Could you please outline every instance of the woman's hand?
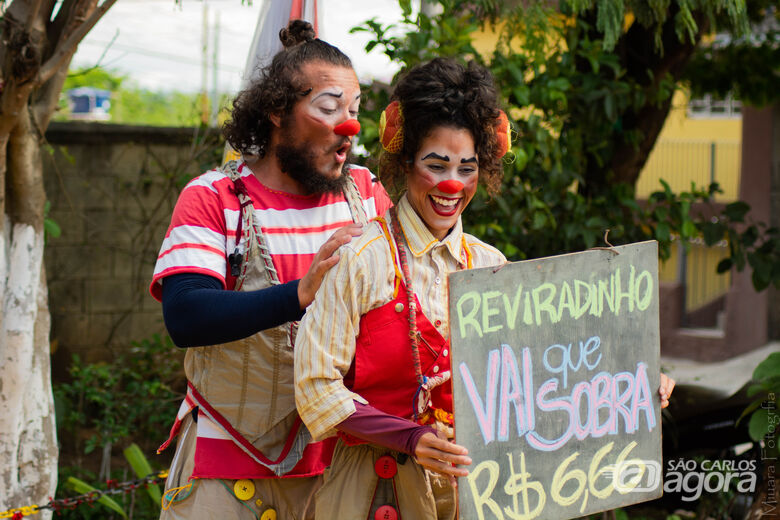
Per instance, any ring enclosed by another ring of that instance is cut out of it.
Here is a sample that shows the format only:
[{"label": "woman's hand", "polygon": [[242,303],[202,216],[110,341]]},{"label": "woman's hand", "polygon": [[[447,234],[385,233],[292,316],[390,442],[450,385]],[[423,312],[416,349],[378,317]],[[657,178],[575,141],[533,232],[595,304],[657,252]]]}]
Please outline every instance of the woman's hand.
[{"label": "woman's hand", "polygon": [[362,225],[353,223],[338,229],[320,248],[314,257],[308,271],[300,281],[298,287],[298,296],[301,309],[305,309],[313,301],[315,294],[321,283],[326,272],[331,268],[336,265],[339,259],[339,255],[334,254],[341,245],[349,243],[354,236],[358,236],[362,234]]},{"label": "woman's hand", "polygon": [[440,431],[437,436],[431,432],[427,432],[419,439],[415,448],[415,459],[420,465],[432,471],[449,477],[451,483],[455,486],[455,477],[463,477],[469,474],[468,469],[455,467],[454,465],[470,465],[472,461],[466,448],[448,441]]},{"label": "woman's hand", "polygon": [[675,381],[673,379],[662,373],[660,375],[660,384],[659,393],[661,400],[661,409],[666,408],[669,404],[669,399],[673,391],[675,385]]}]

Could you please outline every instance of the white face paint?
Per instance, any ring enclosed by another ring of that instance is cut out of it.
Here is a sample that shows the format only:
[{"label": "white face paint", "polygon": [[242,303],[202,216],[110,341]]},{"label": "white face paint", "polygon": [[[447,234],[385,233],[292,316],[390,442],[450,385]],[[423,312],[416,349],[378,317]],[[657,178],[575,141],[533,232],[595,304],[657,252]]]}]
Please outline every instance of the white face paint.
[{"label": "white face paint", "polygon": [[[442,240],[456,223],[465,208],[476,193],[479,170],[474,141],[469,130],[447,126],[441,126],[433,129],[423,141],[415,157],[414,162],[407,176],[407,199],[436,239]],[[462,189],[456,193],[444,192],[437,187],[444,180],[456,180],[463,184]]]},{"label": "white face paint", "polygon": [[294,136],[296,142],[284,143],[297,147],[305,147],[307,156],[311,157],[313,169],[320,174],[330,178],[335,178],[341,175],[343,165],[351,147],[351,138],[337,135],[333,131],[334,127],[348,119],[356,119],[360,102],[360,86],[354,71],[350,68],[319,62],[313,62],[303,66],[301,71],[304,78],[301,83],[305,90],[311,89],[294,107],[288,118],[289,128],[284,132],[289,136]]}]

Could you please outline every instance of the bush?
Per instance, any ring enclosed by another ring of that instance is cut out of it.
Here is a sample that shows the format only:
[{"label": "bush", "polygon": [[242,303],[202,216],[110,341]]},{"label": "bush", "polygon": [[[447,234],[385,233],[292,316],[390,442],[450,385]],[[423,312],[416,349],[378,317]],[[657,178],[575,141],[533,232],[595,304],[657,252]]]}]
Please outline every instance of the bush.
[{"label": "bush", "polygon": [[119,443],[137,442],[147,453],[152,445],[164,439],[176,414],[184,395],[186,383],[182,368],[182,356],[167,336],[155,335],[148,339],[133,343],[130,349],[111,362],[85,363],[76,354],[68,371],[72,382],[56,384],[54,390],[59,439],[67,438],[64,433],[69,433],[76,443],[76,449],[87,455],[96,449]]},{"label": "bush", "polygon": [[[136,476],[126,459],[114,448],[123,449],[134,442],[140,445],[144,453],[151,455],[167,436],[185,392],[186,384],[182,366],[183,352],[176,348],[168,336],[153,335],[149,338],[132,344],[130,348],[110,362],[84,363],[78,355],[74,355],[68,371],[71,381],[54,385],[54,391],[58,436],[65,452],[74,456],[61,458],[57,499],[79,494],[65,485],[69,477],[75,477],[101,489],[105,489],[108,478],[120,482],[135,480]],[[116,497],[117,502],[133,518],[156,518],[159,514],[159,505],[152,502],[147,493],[142,491]],[[62,511],[64,518],[109,518],[110,510],[95,504]],[[152,460],[152,465],[156,471],[169,461]],[[113,459],[119,460],[112,470]],[[68,464],[69,459],[76,463]]]}]

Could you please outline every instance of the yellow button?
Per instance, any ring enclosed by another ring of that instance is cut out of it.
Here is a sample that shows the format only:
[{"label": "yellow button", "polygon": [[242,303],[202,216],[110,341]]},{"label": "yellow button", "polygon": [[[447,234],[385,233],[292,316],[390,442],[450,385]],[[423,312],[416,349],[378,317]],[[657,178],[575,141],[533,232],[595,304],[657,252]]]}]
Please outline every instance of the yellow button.
[{"label": "yellow button", "polygon": [[236,481],[234,485],[234,493],[237,498],[244,501],[251,499],[255,493],[255,487],[254,483],[250,480],[246,479]]},{"label": "yellow button", "polygon": [[276,520],[277,518],[277,514],[275,510],[273,509],[268,509],[262,514],[261,519],[262,520]]},{"label": "yellow button", "polygon": [[258,498],[255,503],[258,508],[262,506],[263,502],[262,500]]},{"label": "yellow button", "polygon": [[401,312],[403,311],[404,307],[405,306],[401,303],[396,303],[395,307],[395,311],[400,313]]}]

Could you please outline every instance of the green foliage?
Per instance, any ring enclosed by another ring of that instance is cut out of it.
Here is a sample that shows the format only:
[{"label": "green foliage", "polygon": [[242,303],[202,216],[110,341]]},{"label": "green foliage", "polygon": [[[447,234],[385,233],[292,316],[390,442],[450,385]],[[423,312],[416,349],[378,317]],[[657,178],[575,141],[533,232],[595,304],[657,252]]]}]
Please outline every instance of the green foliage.
[{"label": "green foliage", "polygon": [[[60,467],[56,499],[63,499],[86,494],[93,494],[100,497],[95,501],[123,518],[156,518],[160,515],[161,501],[161,493],[158,485],[146,483],[134,489],[138,482],[155,473],[138,445],[132,444],[124,450],[126,460],[139,479],[130,478],[126,469],[115,472],[110,476],[117,486],[112,489],[108,482],[99,483],[95,474],[80,468]],[[74,509],[68,507],[57,511],[57,517],[64,516],[63,520],[105,519],[108,512],[100,507],[95,508],[92,504],[77,503]],[[136,493],[146,494],[146,499]],[[87,479],[91,484],[82,479]]]},{"label": "green foliage", "polygon": [[[138,478],[143,479],[153,473],[152,467],[137,444],[134,443],[123,450],[123,454]],[[156,504],[161,504],[161,493],[158,485],[146,485],[146,491],[153,503]]]},{"label": "green foliage", "polygon": [[696,223],[707,245],[712,245],[722,240],[728,240],[730,255],[720,262],[717,268],[719,272],[725,272],[734,267],[742,271],[748,263],[752,270],[752,284],[759,291],[766,289],[771,283],[780,288],[780,228],[768,227],[764,223],[751,221],[748,217],[749,205],[739,200],[727,205],[718,217],[710,221],[702,220]]},{"label": "green foliage", "polygon": [[195,94],[186,94],[178,92],[156,92],[140,89],[123,89],[116,92],[112,98],[111,115],[111,121],[115,123],[132,124],[142,124],[152,126],[200,126],[199,96]]},{"label": "green foliage", "polygon": [[690,86],[694,96],[701,97],[705,94],[710,93],[721,99],[731,94],[737,99],[755,106],[769,106],[780,101],[780,47],[780,11],[775,0],[753,0],[747,4],[751,28],[749,35],[724,33],[710,43],[698,49],[686,70],[685,77]]},{"label": "green foliage", "polygon": [[[156,92],[128,85],[127,78],[113,71],[97,67],[71,71],[66,79],[63,89],[63,93],[75,87],[92,87],[111,91],[111,106],[109,110],[111,123],[156,126],[199,126],[201,122],[201,94],[189,94],[178,92]],[[67,120],[70,115],[65,94],[63,94],[56,120]],[[230,100],[227,95],[223,95],[219,101],[219,106],[225,108]]]},{"label": "green foliage", "polygon": [[778,410],[778,396],[780,396],[780,352],[773,352],[755,368],[752,378],[753,383],[747,390],[748,397],[757,397],[745,410],[740,418],[749,417],[748,427],[750,436],[756,442],[765,441],[765,452],[761,459],[768,459],[777,458],[780,453],[778,446],[778,431],[780,427],[780,410]]},{"label": "green foliage", "polygon": [[[744,32],[747,20],[743,4],[735,0],[650,2],[637,0],[622,2],[576,0],[562,1],[560,13],[536,2],[509,10],[491,2],[472,3],[455,0],[441,0],[442,13],[434,19],[421,14],[414,18],[408,8],[400,25],[383,25],[372,19],[352,30],[371,34],[366,50],[379,49],[404,68],[440,55],[471,59],[490,67],[500,91],[516,138],[506,160],[502,192],[490,201],[481,189],[464,221],[468,231],[501,249],[512,260],[540,257],[585,249],[602,244],[607,230],[614,245],[651,239],[658,240],[662,259],[669,256],[673,239],[681,239],[684,244],[703,233],[709,245],[727,237],[732,244],[730,262],[741,270],[747,261],[758,272],[753,279],[758,289],[772,282],[780,286],[780,235],[758,223],[740,231],[747,217],[731,205],[714,225],[691,212],[696,203],[708,203],[718,187],[692,187],[689,192],[674,194],[666,183],[643,205],[637,204],[633,185],[652,145],[640,156],[635,155],[646,134],[637,123],[652,114],[665,118],[676,84],[662,58],[676,41],[663,31],[671,22],[677,29],[677,39],[687,42],[703,29],[698,23],[723,18],[738,33]],[[379,155],[376,122],[388,99],[388,91],[374,87],[366,92],[366,110],[361,111],[362,141],[373,158]],[[474,12],[493,20],[500,39],[491,56],[478,55],[472,42],[483,21]],[[623,16],[632,12],[637,21],[626,29]],[[639,54],[648,57],[647,67],[636,67]],[[656,42],[648,47],[645,34],[656,34]],[[617,178],[614,170],[623,168],[630,174]]]},{"label": "green foliage", "polygon": [[57,222],[51,218],[49,216],[51,205],[50,201],[46,200],[44,207],[44,236],[47,242],[49,238],[58,238],[61,234],[61,228]]},{"label": "green foliage", "polygon": [[127,78],[115,71],[109,70],[99,67],[88,67],[69,72],[63,85],[63,92],[76,88],[83,87],[90,87],[112,91],[112,92],[120,89]]},{"label": "green foliage", "polygon": [[113,362],[85,363],[74,354],[69,371],[71,382],[55,384],[54,391],[56,413],[61,439],[67,431],[76,439],[85,439],[81,447],[86,455],[109,444],[127,443],[133,438],[150,449],[167,431],[182,399],[185,384],[181,364],[181,354],[173,345],[169,337],[154,336],[149,339],[133,343],[127,352],[120,354]]},{"label": "green foliage", "polygon": [[[66,488],[74,491],[79,494],[85,494],[97,491],[98,489],[81,480],[72,476],[68,476],[65,485]],[[119,504],[118,504],[111,498],[107,496],[102,496],[96,502],[120,514],[123,518],[127,518],[127,515]]]},{"label": "green foliage", "polygon": [[[134,480],[133,473],[142,479],[153,472],[152,466],[142,453],[152,453],[166,436],[183,397],[186,384],[182,369],[182,353],[167,336],[154,335],[148,339],[136,342],[110,362],[86,363],[74,355],[69,368],[70,382],[54,384],[55,409],[57,418],[58,436],[61,442],[74,442],[76,450],[94,459],[99,457],[101,448],[110,458],[112,446],[129,446],[123,451],[127,466],[115,469],[106,477],[119,481]],[[160,491],[157,485],[149,485],[139,496],[116,495],[114,505],[104,504],[121,516],[133,518],[155,518],[159,515]],[[83,466],[95,467],[95,464],[83,464],[82,458],[76,457],[79,467],[60,466],[57,498],[88,492],[95,487],[104,489],[105,485],[94,472]],[[106,519],[107,509],[82,507],[72,511],[63,511],[65,519]]]}]

